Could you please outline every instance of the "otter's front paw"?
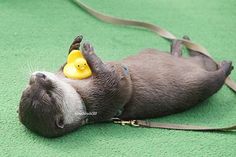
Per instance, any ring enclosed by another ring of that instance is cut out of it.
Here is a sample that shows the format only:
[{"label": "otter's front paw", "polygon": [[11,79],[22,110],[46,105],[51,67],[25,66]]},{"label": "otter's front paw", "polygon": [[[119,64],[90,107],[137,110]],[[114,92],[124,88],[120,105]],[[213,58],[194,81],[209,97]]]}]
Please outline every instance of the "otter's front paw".
[{"label": "otter's front paw", "polygon": [[80,49],[80,44],[83,38],[83,37],[84,36],[80,35],[76,37],[70,47],[69,52],[69,54],[72,50],[76,50]]},{"label": "otter's front paw", "polygon": [[106,68],[105,69],[105,65],[98,56],[94,53],[94,49],[91,44],[87,43],[84,43],[82,47],[82,53],[85,58],[87,61],[92,70],[92,72],[96,74],[96,73],[105,72]]},{"label": "otter's front paw", "polygon": [[84,43],[82,49],[83,54],[88,57],[89,57],[89,56],[94,54],[94,49],[90,43]]}]

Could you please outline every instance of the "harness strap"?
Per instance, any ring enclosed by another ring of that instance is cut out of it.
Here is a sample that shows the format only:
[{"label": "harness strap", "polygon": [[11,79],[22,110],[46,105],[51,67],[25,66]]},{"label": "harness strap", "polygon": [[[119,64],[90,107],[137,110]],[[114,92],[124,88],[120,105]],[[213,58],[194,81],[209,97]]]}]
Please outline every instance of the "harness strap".
[{"label": "harness strap", "polygon": [[[124,19],[119,18],[104,14],[93,9],[81,2],[81,0],[73,0],[76,4],[86,12],[100,20],[107,23],[122,25],[133,26],[144,28],[145,28],[156,33],[160,36],[170,41],[175,40],[180,40],[185,47],[189,49],[197,52],[209,57],[217,64],[212,58],[208,52],[207,49],[200,45],[191,41],[183,39],[179,39],[174,35],[165,29],[153,24],[141,21],[134,20]],[[152,122],[144,120],[135,120],[125,121],[115,118],[113,119],[114,123],[118,123],[123,125],[128,124],[134,126],[138,126],[150,128],[159,128],[168,129],[181,130],[202,131],[229,131],[236,130],[236,124],[235,126],[225,127],[217,128],[219,127],[213,127],[195,126],[191,125],[175,124],[164,123]],[[230,77],[226,77],[225,83],[232,91],[236,93],[236,84]]]}]

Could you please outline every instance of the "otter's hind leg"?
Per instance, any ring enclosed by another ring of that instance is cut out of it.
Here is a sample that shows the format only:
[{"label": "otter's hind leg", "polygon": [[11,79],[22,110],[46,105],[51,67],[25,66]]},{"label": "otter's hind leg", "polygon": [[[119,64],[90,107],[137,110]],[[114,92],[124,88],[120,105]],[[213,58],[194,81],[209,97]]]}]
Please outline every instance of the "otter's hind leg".
[{"label": "otter's hind leg", "polygon": [[173,40],[171,47],[171,55],[178,57],[182,56],[182,50],[181,52],[182,46],[182,41],[178,40]]},{"label": "otter's hind leg", "polygon": [[202,88],[203,94],[202,92],[201,100],[204,100],[218,91],[223,85],[225,81],[225,80],[230,74],[233,68],[232,63],[231,61],[222,61],[219,66],[219,69],[215,71],[208,71],[206,76],[204,80],[202,80],[203,90]]},{"label": "otter's hind leg", "polygon": [[[195,51],[188,49],[189,53],[189,54],[192,58],[193,56],[196,62],[197,60],[198,64],[199,64],[205,69],[208,71],[214,71],[218,69],[219,68],[217,64],[210,58],[209,57],[202,54],[196,51]],[[189,37],[185,35],[183,38],[183,39],[187,40],[191,40],[190,39]]]}]

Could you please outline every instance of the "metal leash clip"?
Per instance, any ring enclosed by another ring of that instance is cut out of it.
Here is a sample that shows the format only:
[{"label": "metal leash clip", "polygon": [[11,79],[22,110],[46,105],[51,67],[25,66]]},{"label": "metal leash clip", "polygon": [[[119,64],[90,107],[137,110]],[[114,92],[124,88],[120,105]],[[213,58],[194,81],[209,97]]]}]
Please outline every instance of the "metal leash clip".
[{"label": "metal leash clip", "polygon": [[128,124],[126,125],[136,126],[136,127],[140,125],[137,124],[137,120],[122,120],[118,118],[113,118],[112,121],[113,119],[113,123],[118,124],[125,125]]}]

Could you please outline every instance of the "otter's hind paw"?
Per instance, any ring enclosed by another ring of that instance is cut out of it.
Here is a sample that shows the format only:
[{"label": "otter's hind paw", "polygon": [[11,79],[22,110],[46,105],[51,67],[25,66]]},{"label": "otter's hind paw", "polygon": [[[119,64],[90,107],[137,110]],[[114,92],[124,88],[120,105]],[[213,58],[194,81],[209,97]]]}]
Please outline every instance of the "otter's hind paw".
[{"label": "otter's hind paw", "polygon": [[231,71],[235,68],[232,66],[232,62],[230,61],[222,61],[220,65],[220,66],[225,73],[226,76],[230,75]]}]

